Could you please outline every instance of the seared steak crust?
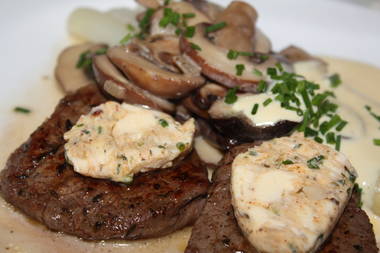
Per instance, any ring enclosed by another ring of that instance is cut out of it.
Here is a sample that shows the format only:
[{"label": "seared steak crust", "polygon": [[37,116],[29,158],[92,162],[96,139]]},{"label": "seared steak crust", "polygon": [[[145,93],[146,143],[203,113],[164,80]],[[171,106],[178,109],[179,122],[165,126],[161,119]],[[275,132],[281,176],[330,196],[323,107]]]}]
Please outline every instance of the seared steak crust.
[{"label": "seared steak crust", "polygon": [[[232,149],[225,157],[223,164],[216,172],[213,179],[214,182],[209,191],[209,197],[201,215],[194,225],[189,243],[186,249],[185,253],[233,253],[237,252],[246,253],[258,253],[244,237],[236,221],[231,203],[230,183],[231,169],[231,164],[233,160],[239,153],[244,152],[254,144],[246,144]],[[360,252],[371,253],[377,253],[378,251],[372,226],[365,212],[359,208],[360,195],[355,191],[343,214],[330,237],[318,252],[323,253],[356,253]]]},{"label": "seared steak crust", "polygon": [[24,144],[11,155],[1,175],[1,194],[9,202],[31,217],[43,223],[49,228],[56,231],[60,231],[90,240],[117,239],[137,239],[161,236],[168,234],[185,226],[192,224],[199,215],[204,205],[208,187],[207,171],[198,163],[197,157],[193,154],[173,168],[138,174],[130,185],[82,176],[74,171],[72,167],[65,160],[63,134],[72,127],[81,115],[89,112],[92,107],[105,102],[105,98],[100,94],[95,85],[85,87],[61,100],[52,116],[39,127]]}]

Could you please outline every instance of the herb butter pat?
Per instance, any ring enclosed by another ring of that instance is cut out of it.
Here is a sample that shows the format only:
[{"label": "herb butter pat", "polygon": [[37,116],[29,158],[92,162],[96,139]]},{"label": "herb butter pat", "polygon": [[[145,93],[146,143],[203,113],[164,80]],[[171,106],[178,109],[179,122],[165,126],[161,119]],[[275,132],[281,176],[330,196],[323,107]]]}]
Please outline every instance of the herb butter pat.
[{"label": "herb butter pat", "polygon": [[[90,113],[81,117],[73,128],[64,134],[64,138],[67,142],[65,146],[66,157],[73,166],[75,171],[83,175],[98,178],[106,178],[120,182],[128,182],[132,180],[134,174],[172,166],[172,161],[191,148],[195,129],[195,124],[193,118],[182,124],[173,119],[170,115],[138,106],[113,102],[107,102],[92,109]],[[178,143],[181,143],[181,148],[178,148]]]},{"label": "herb butter pat", "polygon": [[273,253],[316,252],[319,247],[328,237],[343,211],[351,195],[356,177],[355,170],[345,156],[332,148],[303,137],[302,135],[297,134],[290,137],[285,137],[268,141],[237,156],[232,164],[232,176],[231,180],[232,202],[238,223],[246,237],[259,252]]}]

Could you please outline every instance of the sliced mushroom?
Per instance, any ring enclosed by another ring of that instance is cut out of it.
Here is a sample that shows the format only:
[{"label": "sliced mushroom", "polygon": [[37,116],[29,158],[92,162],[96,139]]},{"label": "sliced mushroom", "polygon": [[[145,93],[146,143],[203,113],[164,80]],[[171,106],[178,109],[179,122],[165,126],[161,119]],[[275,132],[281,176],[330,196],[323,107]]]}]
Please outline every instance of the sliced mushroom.
[{"label": "sliced mushroom", "polygon": [[215,101],[225,96],[227,92],[227,89],[219,85],[212,83],[208,83],[203,86],[184,99],[182,103],[189,110],[193,113],[203,118],[209,118],[208,110]]},{"label": "sliced mushroom", "polygon": [[81,54],[87,51],[94,52],[106,46],[102,44],[97,44],[87,43],[69,47],[62,51],[58,58],[57,63],[55,70],[55,76],[58,82],[65,92],[73,92],[82,87],[94,82],[94,81],[90,74],[80,68],[76,67],[79,58]]},{"label": "sliced mushroom", "polygon": [[302,49],[298,47],[292,45],[288,47],[282,50],[281,50],[279,54],[285,57],[290,63],[294,63],[300,61],[304,61],[313,60],[317,59],[322,61],[322,60],[309,54],[309,53]]},{"label": "sliced mushroom", "polygon": [[[187,26],[193,26],[200,23],[206,22],[210,22],[210,19],[204,14],[189,3],[185,2],[173,2],[166,7],[171,9],[175,12],[182,14],[189,13],[194,13],[195,15],[194,17],[186,19]],[[165,9],[161,8],[163,9],[157,10],[152,17],[151,22],[150,35],[175,35],[177,27],[170,24],[165,27],[160,26],[160,20],[163,18]]]},{"label": "sliced mushroom", "polygon": [[270,53],[272,50],[272,46],[271,42],[267,36],[258,28],[256,28],[254,40],[254,44],[253,51],[261,53],[266,54]]},{"label": "sliced mushroom", "polygon": [[[263,93],[258,95],[252,94],[246,94],[238,95],[238,100],[233,104],[226,104],[223,99],[216,101],[209,110],[209,114],[212,120],[214,126],[224,137],[234,139],[238,142],[241,143],[249,142],[257,140],[265,140],[285,135],[289,133],[301,122],[302,118],[295,112],[282,108],[280,103],[274,99],[272,103],[267,106],[262,106],[263,102],[269,98],[273,98],[273,96]],[[258,109],[253,116],[252,111],[254,104],[258,104]]]},{"label": "sliced mushroom", "polygon": [[214,21],[219,14],[219,13],[223,11],[223,9],[220,5],[206,1],[202,0],[185,0],[185,1],[190,3],[197,9],[203,13],[212,21]]},{"label": "sliced mushroom", "polygon": [[128,103],[135,104],[139,104],[146,105],[153,108],[162,110],[171,113],[175,111],[175,106],[171,103],[166,100],[151,94],[135,85],[126,79],[115,67],[110,61],[106,55],[100,55],[93,58],[93,68],[96,80],[101,90],[106,93],[110,95],[118,100],[124,101]]},{"label": "sliced mushroom", "polygon": [[[257,84],[260,80],[267,78],[265,73],[268,67],[273,67],[277,61],[274,57],[271,57],[262,63],[254,63],[247,58],[241,57],[233,60],[227,59],[228,50],[224,48],[214,45],[206,36],[205,30],[206,24],[200,24],[196,26],[196,32],[192,38],[187,38],[181,37],[180,42],[180,47],[182,52],[194,60],[202,69],[202,73],[211,79],[227,87],[234,87],[239,86],[241,90],[246,90],[252,92],[256,92]],[[239,77],[236,73],[236,64],[240,64],[245,66],[245,70]],[[261,76],[253,74],[254,69],[261,71],[264,74]],[[197,45],[200,49],[200,50],[196,48]]]},{"label": "sliced mushroom", "polygon": [[214,22],[215,23],[225,22],[227,25],[226,27],[217,31],[213,34],[214,40],[215,45],[229,49],[233,49],[238,51],[249,52],[253,52],[253,41],[255,33],[255,26],[257,18],[257,12],[252,6],[247,3],[239,1],[233,1],[230,5],[219,14]]},{"label": "sliced mushroom", "polygon": [[[196,75],[188,74],[185,73],[191,73],[198,72],[195,70],[185,70],[189,72],[182,71],[182,73],[175,73],[160,68],[139,54],[139,46],[132,43],[127,47],[114,47],[108,50],[107,54],[113,64],[115,64],[132,82],[155,95],[166,98],[180,98],[193,90],[204,84],[205,80],[200,74]],[[196,69],[200,72],[199,66],[189,60],[188,67]]]}]

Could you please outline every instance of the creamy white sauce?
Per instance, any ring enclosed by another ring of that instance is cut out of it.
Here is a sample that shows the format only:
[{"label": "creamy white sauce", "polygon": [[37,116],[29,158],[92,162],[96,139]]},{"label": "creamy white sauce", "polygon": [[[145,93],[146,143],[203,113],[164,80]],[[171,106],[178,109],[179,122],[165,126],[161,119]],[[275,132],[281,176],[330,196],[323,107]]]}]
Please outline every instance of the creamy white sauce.
[{"label": "creamy white sauce", "polygon": [[[378,241],[380,241],[380,218],[371,211],[374,192],[378,191],[376,184],[380,171],[380,147],[372,145],[372,139],[380,136],[377,122],[365,111],[363,106],[368,103],[376,113],[380,111],[379,93],[380,69],[368,65],[350,61],[328,58],[324,58],[329,64],[330,73],[339,72],[344,83],[336,92],[338,97],[345,100],[355,114],[347,119],[361,126],[360,135],[358,140],[342,141],[342,152],[346,154],[358,172],[359,176],[357,181],[364,189],[364,207],[371,219]],[[85,242],[73,237],[49,231],[39,224],[32,222],[23,215],[13,209],[0,198],[0,252],[5,251],[6,246],[11,249],[5,252],[23,252],[34,253],[59,251],[63,253],[76,252],[80,253],[91,252],[97,253],[103,252],[116,253],[114,252],[147,253],[157,252],[178,253],[183,252],[192,229],[186,229],[163,238],[133,242]],[[50,80],[43,80],[35,85],[31,85],[31,90],[21,94],[28,102],[27,106],[33,109],[33,113],[29,115],[17,115],[12,112],[13,105],[9,106],[8,114],[1,115],[1,126],[0,141],[4,144],[0,146],[0,169],[4,167],[7,158],[41,123],[53,110],[59,98],[63,95],[50,76]],[[40,103],[41,99],[45,103]]]},{"label": "creamy white sauce", "polygon": [[222,159],[223,155],[223,153],[208,143],[202,136],[199,136],[194,139],[194,147],[201,160],[207,163],[216,165]]}]

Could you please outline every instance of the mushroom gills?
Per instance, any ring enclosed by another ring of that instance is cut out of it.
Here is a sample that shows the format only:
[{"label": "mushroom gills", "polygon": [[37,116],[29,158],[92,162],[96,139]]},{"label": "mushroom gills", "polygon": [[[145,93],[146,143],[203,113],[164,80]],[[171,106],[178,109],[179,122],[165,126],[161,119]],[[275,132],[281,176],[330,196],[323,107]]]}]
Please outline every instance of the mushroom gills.
[{"label": "mushroom gills", "polygon": [[124,101],[131,104],[139,104],[148,106],[153,108],[162,110],[170,113],[175,111],[175,105],[162,98],[158,97],[139,87],[135,85],[125,78],[120,72],[110,61],[106,55],[98,55],[93,58],[93,68],[96,80],[100,89],[105,93],[120,101]]},{"label": "mushroom gills", "polygon": [[160,68],[153,63],[143,57],[139,53],[139,47],[134,44],[129,44],[128,47],[114,47],[109,49],[107,54],[113,64],[117,66],[133,83],[155,95],[165,98],[179,98],[184,96],[188,93],[204,84],[205,80],[202,76],[183,73],[174,73]]}]

